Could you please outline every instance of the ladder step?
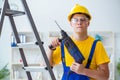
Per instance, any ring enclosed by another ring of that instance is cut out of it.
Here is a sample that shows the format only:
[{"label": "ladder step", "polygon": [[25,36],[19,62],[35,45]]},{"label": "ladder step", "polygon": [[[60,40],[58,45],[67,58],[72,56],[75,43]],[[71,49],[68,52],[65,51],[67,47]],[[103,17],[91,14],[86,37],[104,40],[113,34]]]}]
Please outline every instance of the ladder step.
[{"label": "ladder step", "polygon": [[46,69],[45,70],[46,66],[30,66],[28,67],[24,67],[22,68],[26,71],[35,72],[39,72],[47,70]]},{"label": "ladder step", "polygon": [[[5,15],[10,16],[8,15],[16,16],[20,16],[25,14],[25,12],[14,10],[6,9]],[[1,12],[1,7],[0,9],[0,14]]]},{"label": "ladder step", "polygon": [[38,46],[37,42],[28,42],[24,43],[17,43],[17,47],[20,48],[34,48],[38,47]]},{"label": "ladder step", "polygon": [[[23,43],[12,43],[11,46],[13,48],[38,48],[39,46],[38,47],[38,42],[27,42]],[[44,44],[44,42],[41,43]]]}]

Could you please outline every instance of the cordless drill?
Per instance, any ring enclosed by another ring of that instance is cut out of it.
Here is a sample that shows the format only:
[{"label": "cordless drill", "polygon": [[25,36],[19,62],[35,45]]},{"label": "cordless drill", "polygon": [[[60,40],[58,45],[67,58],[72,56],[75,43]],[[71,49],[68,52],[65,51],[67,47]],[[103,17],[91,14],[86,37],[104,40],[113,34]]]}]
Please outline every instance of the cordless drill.
[{"label": "cordless drill", "polygon": [[[65,43],[64,44],[66,47],[71,56],[74,58],[77,63],[82,64],[83,60],[85,60],[85,59],[81,53],[81,52],[72,40],[65,31],[61,29],[61,28],[56,21],[55,22],[60,29],[61,31],[62,39],[59,39],[60,42],[61,40]],[[50,44],[49,48],[53,48],[52,44],[51,46]]]}]

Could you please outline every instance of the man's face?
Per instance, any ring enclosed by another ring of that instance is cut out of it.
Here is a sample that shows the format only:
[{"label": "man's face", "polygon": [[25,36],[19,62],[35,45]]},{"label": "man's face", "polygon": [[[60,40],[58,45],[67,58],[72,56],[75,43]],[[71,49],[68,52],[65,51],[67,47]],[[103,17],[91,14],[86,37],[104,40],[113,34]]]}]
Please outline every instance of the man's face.
[{"label": "man's face", "polygon": [[72,18],[71,17],[71,22],[70,23],[72,27],[73,27],[75,32],[77,33],[86,32],[87,30],[88,25],[89,27],[89,19],[83,14],[74,14]]}]

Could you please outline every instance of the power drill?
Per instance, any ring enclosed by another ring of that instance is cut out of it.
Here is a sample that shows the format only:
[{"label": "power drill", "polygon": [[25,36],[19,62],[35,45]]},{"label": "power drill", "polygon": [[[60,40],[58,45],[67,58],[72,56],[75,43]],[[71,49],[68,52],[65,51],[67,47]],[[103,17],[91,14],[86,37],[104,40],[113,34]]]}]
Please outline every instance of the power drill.
[{"label": "power drill", "polygon": [[[81,53],[81,52],[72,40],[65,31],[61,29],[61,28],[55,20],[55,22],[60,29],[61,31],[62,39],[59,39],[60,42],[61,40],[65,43],[64,44],[68,50],[68,51],[73,58],[74,58],[77,63],[82,64],[83,60],[85,60],[85,59]],[[52,44],[51,46],[50,44],[49,48],[53,48]]]}]

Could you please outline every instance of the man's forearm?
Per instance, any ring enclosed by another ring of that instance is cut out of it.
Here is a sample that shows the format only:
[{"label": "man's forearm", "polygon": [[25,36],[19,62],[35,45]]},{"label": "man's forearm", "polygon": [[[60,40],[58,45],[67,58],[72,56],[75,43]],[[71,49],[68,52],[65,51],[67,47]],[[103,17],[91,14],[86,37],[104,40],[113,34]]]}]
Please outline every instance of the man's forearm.
[{"label": "man's forearm", "polygon": [[84,71],[84,75],[88,76],[97,80],[108,80],[109,76],[109,73],[107,73],[101,70],[97,70],[85,69]]}]

